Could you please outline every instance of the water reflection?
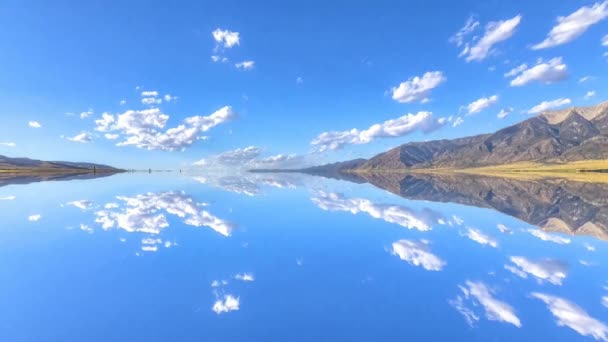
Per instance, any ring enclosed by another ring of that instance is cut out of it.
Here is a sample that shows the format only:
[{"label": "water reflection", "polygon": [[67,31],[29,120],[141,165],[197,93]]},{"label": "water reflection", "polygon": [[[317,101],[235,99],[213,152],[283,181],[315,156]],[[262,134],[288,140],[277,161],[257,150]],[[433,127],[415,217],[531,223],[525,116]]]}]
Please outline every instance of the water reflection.
[{"label": "water reflection", "polygon": [[113,176],[115,173],[108,172],[100,173],[94,173],[86,171],[88,172],[76,173],[50,173],[30,174],[8,173],[0,173],[0,187],[17,184],[27,184],[46,181],[60,181],[83,180],[88,180],[98,178]]},{"label": "water reflection", "polygon": [[227,191],[242,194],[249,196],[256,196],[260,194],[264,187],[269,187],[281,189],[292,189],[302,185],[302,177],[298,175],[294,174],[255,173],[239,173],[230,175],[209,173],[209,174],[194,176],[193,179],[200,183],[209,185]]},{"label": "water reflection", "polygon": [[[577,235],[587,235],[608,241],[608,196],[608,185],[565,181],[556,179],[532,181],[467,175],[423,174],[396,174],[392,173],[374,174],[345,174],[344,180],[368,183],[408,199],[455,203],[484,208],[490,208],[525,221],[540,228],[545,232],[556,232]],[[559,243],[567,243],[566,239],[560,241],[539,231],[531,233],[544,240]]]},{"label": "water reflection", "polygon": [[519,328],[522,326],[521,322],[512,306],[505,302],[496,298],[495,291],[488,287],[485,283],[477,281],[466,281],[464,285],[459,285],[462,294],[457,296],[455,299],[450,301],[450,304],[464,316],[469,325],[473,326],[478,321],[480,316],[474,310],[481,306],[487,319],[511,324]]}]

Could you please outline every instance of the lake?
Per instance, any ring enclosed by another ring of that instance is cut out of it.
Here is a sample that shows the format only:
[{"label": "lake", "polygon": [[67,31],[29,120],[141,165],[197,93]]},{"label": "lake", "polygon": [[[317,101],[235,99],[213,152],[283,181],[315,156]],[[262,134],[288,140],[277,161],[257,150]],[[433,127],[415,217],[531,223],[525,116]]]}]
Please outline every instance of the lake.
[{"label": "lake", "polygon": [[599,184],[488,178],[474,176],[368,175],[337,179],[309,175],[268,173],[224,175],[165,173],[126,173],[106,177],[38,182],[36,178],[0,181],[0,341],[260,341],[559,341],[608,340],[608,187]]}]

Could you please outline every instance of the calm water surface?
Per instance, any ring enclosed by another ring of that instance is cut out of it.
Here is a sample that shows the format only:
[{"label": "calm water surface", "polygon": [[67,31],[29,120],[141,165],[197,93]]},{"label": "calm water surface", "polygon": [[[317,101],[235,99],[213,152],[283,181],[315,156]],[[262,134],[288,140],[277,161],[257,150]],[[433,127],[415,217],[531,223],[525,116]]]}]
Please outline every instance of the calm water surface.
[{"label": "calm water surface", "polygon": [[608,340],[607,200],[603,186],[554,182],[523,182],[481,178],[369,177],[347,181],[302,175],[247,174],[227,177],[169,174],[124,174],[94,179],[0,185],[0,341],[267,341],[561,341]]}]

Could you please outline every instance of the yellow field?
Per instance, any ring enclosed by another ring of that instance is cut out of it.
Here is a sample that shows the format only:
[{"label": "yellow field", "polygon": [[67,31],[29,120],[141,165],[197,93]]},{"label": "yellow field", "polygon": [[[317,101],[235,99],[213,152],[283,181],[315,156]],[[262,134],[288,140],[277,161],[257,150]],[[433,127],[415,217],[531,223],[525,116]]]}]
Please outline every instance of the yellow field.
[{"label": "yellow field", "polygon": [[608,183],[608,173],[594,172],[600,170],[608,170],[608,160],[587,160],[560,164],[552,164],[529,162],[515,163],[496,166],[474,168],[462,169],[451,169],[447,168],[427,169],[397,170],[359,170],[354,173],[404,173],[449,174],[459,173],[518,179],[525,180],[531,180],[547,178],[556,178],[582,182],[601,183]]}]

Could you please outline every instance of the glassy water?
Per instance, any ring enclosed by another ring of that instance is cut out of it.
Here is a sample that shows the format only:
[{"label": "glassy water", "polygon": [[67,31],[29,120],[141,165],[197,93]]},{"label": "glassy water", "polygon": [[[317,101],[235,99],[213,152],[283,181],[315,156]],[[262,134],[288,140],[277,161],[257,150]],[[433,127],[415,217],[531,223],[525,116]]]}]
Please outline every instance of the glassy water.
[{"label": "glassy water", "polygon": [[561,181],[533,182],[475,177],[370,175],[342,180],[295,174],[252,174],[228,176],[163,174],[122,174],[104,178],[41,182],[34,179],[0,180],[0,341],[416,341],[555,341],[608,340],[608,198],[605,186]]}]

